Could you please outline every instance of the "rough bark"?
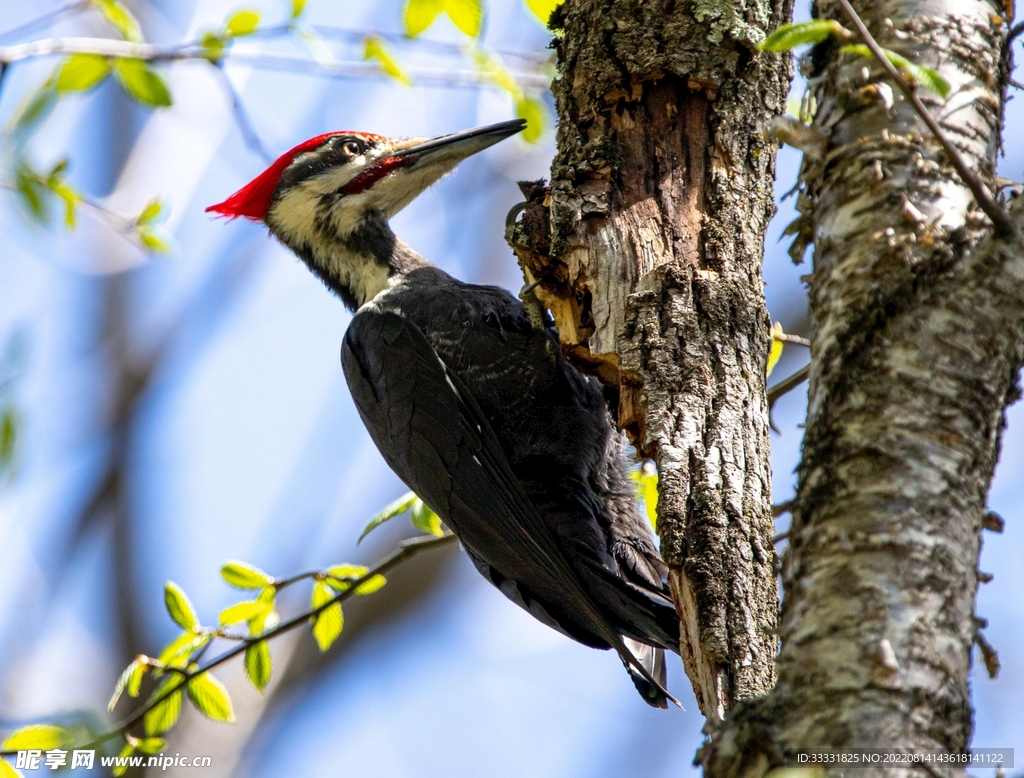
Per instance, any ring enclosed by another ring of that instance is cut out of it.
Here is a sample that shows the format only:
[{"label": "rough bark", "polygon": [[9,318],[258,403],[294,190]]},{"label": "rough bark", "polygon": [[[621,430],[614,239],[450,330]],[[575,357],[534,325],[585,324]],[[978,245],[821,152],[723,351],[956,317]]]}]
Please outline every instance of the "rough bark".
[{"label": "rough bark", "polygon": [[[804,162],[797,247],[814,242],[814,269],[808,281],[814,324],[807,424],[783,576],[786,595],[780,621],[779,683],[769,697],[737,707],[704,757],[706,776],[759,776],[799,750],[929,747],[960,751],[969,743],[972,716],[967,679],[979,622],[974,611],[980,533],[1007,404],[1017,398],[1017,373],[1024,359],[1024,252],[1018,234],[995,238],[940,149],[903,97],[888,85],[877,62],[838,52],[838,46],[827,42],[812,52],[810,90],[818,105],[813,128],[822,135],[824,155]],[[970,166],[992,187],[1008,64],[1004,50],[1006,27],[996,3],[973,0],[864,0],[853,3],[881,44],[940,72],[955,88],[948,100],[921,93]],[[839,8],[822,0],[816,12],[847,23]],[[1024,224],[1024,207],[1011,210],[1018,229]],[[862,774],[911,772],[877,769]]]},{"label": "rough bark", "polygon": [[774,679],[776,595],[765,375],[770,330],[762,292],[761,265],[764,231],[773,213],[774,145],[763,140],[762,127],[784,108],[790,71],[784,58],[755,54],[751,47],[763,31],[789,18],[790,2],[718,4],[669,0],[567,0],[553,15],[560,74],[553,87],[559,116],[558,149],[550,184],[523,185],[529,206],[509,235],[528,280],[539,279],[538,296],[555,317],[566,353],[605,382],[618,404],[618,421],[640,453],[656,460],[660,474],[659,531],[682,624],[681,654],[702,712],[718,720],[735,701],[766,693]]}]

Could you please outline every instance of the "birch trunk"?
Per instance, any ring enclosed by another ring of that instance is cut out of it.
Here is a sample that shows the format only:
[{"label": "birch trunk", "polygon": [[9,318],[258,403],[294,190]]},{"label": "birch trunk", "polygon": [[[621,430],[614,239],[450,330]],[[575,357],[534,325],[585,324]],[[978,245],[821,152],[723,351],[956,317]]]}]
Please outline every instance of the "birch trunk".
[{"label": "birch trunk", "polygon": [[659,532],[682,625],[681,653],[702,712],[717,721],[735,701],[766,693],[774,680],[776,601],[765,372],[770,333],[760,274],[764,232],[773,212],[774,147],[761,133],[769,118],[784,111],[790,71],[784,58],[753,53],[752,43],[789,16],[789,0],[729,4],[667,0],[567,0],[553,15],[560,74],[553,87],[559,115],[558,149],[550,184],[523,185],[529,206],[509,235],[528,280],[539,279],[538,296],[555,317],[566,353],[602,379],[618,409],[618,421],[640,453],[655,459],[660,475]]},{"label": "birch trunk", "polygon": [[[925,126],[873,61],[841,52],[829,41],[812,51],[810,90],[818,105],[813,128],[822,135],[824,155],[804,162],[796,247],[814,242],[814,268],[808,282],[814,325],[807,423],[783,578],[786,595],[780,621],[779,683],[769,697],[737,707],[704,757],[705,775],[757,777],[801,749],[925,747],[961,750],[970,742],[972,715],[967,678],[979,623],[974,610],[979,542],[1007,404],[1018,397],[1017,373],[1024,359],[1024,252],[1019,239],[1024,209],[1013,204],[1017,234],[996,238]],[[881,45],[938,70],[954,87],[948,100],[920,94],[970,166],[992,188],[1008,64],[1002,8],[983,0],[862,0],[853,3]],[[819,0],[816,13],[848,24],[837,5]],[[863,770],[900,775],[911,770]]]}]

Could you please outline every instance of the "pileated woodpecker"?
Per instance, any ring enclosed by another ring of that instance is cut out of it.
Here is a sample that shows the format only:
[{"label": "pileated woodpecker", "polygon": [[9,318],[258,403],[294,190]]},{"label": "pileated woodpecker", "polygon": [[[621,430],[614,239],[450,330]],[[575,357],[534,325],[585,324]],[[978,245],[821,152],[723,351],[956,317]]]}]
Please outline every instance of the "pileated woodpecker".
[{"label": "pileated woodpecker", "polygon": [[525,122],[517,120],[430,139],[398,140],[359,132],[336,132],[312,138],[284,154],[257,178],[208,212],[264,222],[355,314],[342,342],[342,366],[360,416],[385,460],[402,480],[454,530],[477,569],[507,596],[544,623],[590,647],[616,650],[646,702],[666,708],[664,648],[678,652],[679,624],[666,584],[667,570],[634,503],[621,442],[597,381],[578,372],[562,355],[554,325],[536,304],[531,309],[502,288],[462,283],[422,258],[390,230],[389,219],[464,159],[524,129]]}]

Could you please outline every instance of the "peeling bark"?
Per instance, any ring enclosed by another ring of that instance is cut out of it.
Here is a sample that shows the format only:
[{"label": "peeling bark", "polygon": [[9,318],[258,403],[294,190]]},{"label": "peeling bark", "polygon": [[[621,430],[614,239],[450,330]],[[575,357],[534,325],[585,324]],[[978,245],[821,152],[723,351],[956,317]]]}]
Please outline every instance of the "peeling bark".
[{"label": "peeling bark", "polygon": [[523,184],[529,205],[509,236],[528,280],[540,279],[537,295],[555,317],[565,351],[579,365],[598,376],[618,398],[618,421],[642,455],[654,458],[660,472],[659,531],[682,624],[681,654],[702,711],[716,721],[737,701],[767,692],[774,678],[776,594],[765,374],[770,332],[762,292],[761,261],[765,228],[773,213],[774,146],[761,133],[772,116],[783,112],[790,73],[783,57],[754,54],[748,43],[789,16],[789,2],[716,4],[717,12],[673,0],[567,0],[553,15],[561,78],[553,86],[560,122],[551,185]]},{"label": "peeling bark", "polygon": [[[1014,204],[1015,236],[995,237],[933,138],[902,96],[887,85],[879,65],[824,43],[812,51],[810,89],[818,105],[813,127],[829,141],[821,157],[804,161],[796,253],[810,240],[815,248],[809,296],[814,319],[808,417],[783,577],[786,596],[780,620],[779,684],[768,697],[738,706],[703,757],[708,776],[760,776],[799,749],[927,747],[960,751],[970,742],[972,713],[967,680],[978,624],[974,611],[980,533],[1007,405],[1018,397],[1017,374],[1024,360],[1024,206]],[[992,187],[1008,63],[1004,48],[1006,25],[996,4],[977,0],[865,0],[853,3],[881,45],[939,71],[955,87],[947,102],[925,92],[921,95],[967,162]],[[838,7],[820,0],[816,12],[846,23]],[[910,773],[910,768],[863,771],[866,775]]]}]

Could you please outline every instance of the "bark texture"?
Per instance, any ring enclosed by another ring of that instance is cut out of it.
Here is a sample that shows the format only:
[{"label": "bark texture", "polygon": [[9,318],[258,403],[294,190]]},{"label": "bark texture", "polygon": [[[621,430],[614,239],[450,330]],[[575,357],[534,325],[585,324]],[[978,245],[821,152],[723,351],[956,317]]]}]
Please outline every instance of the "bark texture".
[{"label": "bark texture", "polygon": [[[979,539],[1007,404],[1017,398],[1017,373],[1024,359],[1024,255],[1018,235],[995,238],[935,141],[874,61],[846,54],[827,41],[812,52],[810,90],[818,105],[813,127],[822,137],[823,156],[804,160],[796,250],[814,242],[814,269],[808,281],[814,322],[808,417],[783,578],[786,595],[780,621],[779,682],[771,695],[736,709],[703,759],[708,776],[759,776],[797,750],[910,747],[964,749],[970,740],[972,716],[967,679],[978,626],[974,610]],[[853,3],[881,45],[938,70],[954,87],[947,102],[929,93],[920,94],[969,164],[992,187],[1008,64],[1004,49],[1006,25],[996,4],[977,0],[861,0]],[[816,13],[847,23],[838,6],[819,0]],[[1018,227],[1024,223],[1024,209],[1015,204],[1011,212]]]},{"label": "bark texture", "polygon": [[554,314],[566,353],[600,377],[618,403],[618,421],[642,455],[654,458],[660,472],[659,531],[682,624],[681,654],[702,711],[716,721],[735,701],[766,693],[774,679],[776,601],[765,370],[770,335],[760,274],[764,232],[773,212],[774,147],[761,134],[770,117],[783,111],[790,73],[784,58],[754,54],[749,43],[789,16],[789,0],[774,0],[770,5],[678,2],[674,0],[567,0],[553,15],[560,74],[553,87],[559,116],[558,149],[550,184],[523,185],[529,206],[509,236],[528,280],[539,279],[538,297]]}]

